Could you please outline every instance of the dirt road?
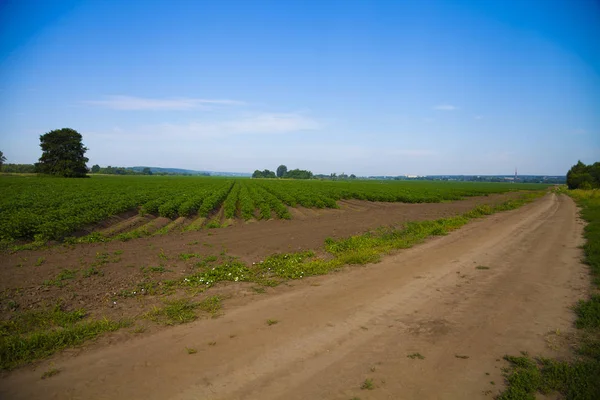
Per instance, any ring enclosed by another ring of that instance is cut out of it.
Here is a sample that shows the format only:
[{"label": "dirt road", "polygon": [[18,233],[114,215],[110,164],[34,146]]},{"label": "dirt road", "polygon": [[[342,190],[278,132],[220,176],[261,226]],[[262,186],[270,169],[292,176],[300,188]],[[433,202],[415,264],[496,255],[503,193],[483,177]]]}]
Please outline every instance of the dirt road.
[{"label": "dirt road", "polygon": [[[93,349],[78,356],[58,358],[55,365],[62,373],[41,381],[42,368],[17,371],[0,381],[0,397],[8,399],[347,399],[466,399],[489,398],[501,389],[501,356],[525,350],[535,354],[563,355],[573,319],[569,306],[584,295],[588,285],[587,268],[579,263],[582,225],[577,219],[577,208],[568,197],[551,194],[516,211],[501,213],[472,223],[449,235],[386,258],[380,263],[302,282],[281,294],[260,296],[242,306],[229,306],[221,318],[200,321],[108,347]],[[372,390],[359,388],[367,379],[372,383]],[[185,347],[198,349],[196,354],[188,355]],[[425,359],[406,357],[417,353]],[[279,321],[268,326],[267,319]]]}]

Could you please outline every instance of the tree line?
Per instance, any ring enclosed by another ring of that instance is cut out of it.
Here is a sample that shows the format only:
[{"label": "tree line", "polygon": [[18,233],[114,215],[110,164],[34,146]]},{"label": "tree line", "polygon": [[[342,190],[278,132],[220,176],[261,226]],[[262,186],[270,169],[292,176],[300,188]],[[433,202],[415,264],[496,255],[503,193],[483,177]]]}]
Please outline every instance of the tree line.
[{"label": "tree line", "polygon": [[267,178],[271,179],[275,178],[298,179],[313,179],[313,174],[311,171],[298,169],[288,170],[287,166],[281,165],[277,168],[276,172],[266,169],[262,171],[258,170],[255,170],[251,178]]},{"label": "tree line", "polygon": [[569,170],[567,174],[567,184],[570,189],[595,189],[600,188],[600,162],[596,162],[593,164],[587,165],[578,160],[578,163]]}]

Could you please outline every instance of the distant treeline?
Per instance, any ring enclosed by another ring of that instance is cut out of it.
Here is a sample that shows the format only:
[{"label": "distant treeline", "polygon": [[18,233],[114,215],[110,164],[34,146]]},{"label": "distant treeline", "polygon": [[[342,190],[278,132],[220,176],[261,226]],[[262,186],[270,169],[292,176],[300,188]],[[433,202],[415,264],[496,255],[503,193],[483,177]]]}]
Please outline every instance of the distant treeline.
[{"label": "distant treeline", "polygon": [[262,171],[258,170],[255,170],[251,178],[276,178],[299,179],[313,179],[313,174],[311,171],[305,170],[296,169],[288,171],[287,167],[285,165],[281,165],[277,168],[277,172],[271,171],[267,169]]},{"label": "distant treeline", "polygon": [[357,179],[357,178],[354,174],[350,175],[342,174],[338,175],[334,173],[327,175],[322,174],[314,175],[311,171],[298,169],[288,170],[285,165],[281,165],[277,168],[276,172],[266,169],[262,171],[258,170],[254,171],[252,178],[267,178],[304,179],[336,180],[340,180]]},{"label": "distant treeline", "polygon": [[32,164],[12,164],[8,163],[10,164],[3,164],[1,170],[2,172],[9,173],[35,173],[35,166]]},{"label": "distant treeline", "polygon": [[567,174],[567,184],[570,189],[591,189],[600,188],[600,162],[596,162],[593,164],[587,165],[578,160],[578,163],[569,170]]}]

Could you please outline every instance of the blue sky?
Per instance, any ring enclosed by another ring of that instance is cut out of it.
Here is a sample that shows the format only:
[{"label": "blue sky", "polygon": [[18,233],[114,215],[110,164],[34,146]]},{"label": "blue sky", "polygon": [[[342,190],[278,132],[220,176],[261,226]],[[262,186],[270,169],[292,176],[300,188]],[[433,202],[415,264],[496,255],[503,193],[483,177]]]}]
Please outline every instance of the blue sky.
[{"label": "blue sky", "polygon": [[33,163],[40,157],[39,135],[66,126],[82,132],[91,164],[122,166],[146,165],[204,170],[250,172],[283,164],[320,173],[342,172],[363,175],[440,174],[511,174],[516,166],[521,174],[563,174],[579,159],[587,163],[600,161],[600,3],[594,0],[488,1],[290,1],[191,1],[55,1],[7,0],[0,2],[0,149],[11,163]]}]

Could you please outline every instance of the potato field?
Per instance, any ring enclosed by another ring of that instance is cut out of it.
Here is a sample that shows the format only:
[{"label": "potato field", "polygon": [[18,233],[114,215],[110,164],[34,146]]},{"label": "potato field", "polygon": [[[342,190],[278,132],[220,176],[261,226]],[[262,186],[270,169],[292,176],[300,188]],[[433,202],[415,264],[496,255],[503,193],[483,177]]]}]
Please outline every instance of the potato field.
[{"label": "potato field", "polygon": [[[402,181],[342,181],[235,179],[206,177],[96,176],[86,179],[47,178],[30,176],[1,176],[0,181],[0,241],[7,243],[18,241],[73,240],[75,235],[81,240],[82,230],[127,212],[137,212],[139,228],[120,236],[123,240],[148,234],[152,229],[153,220],[144,218],[160,217],[174,221],[161,227],[160,232],[165,233],[174,229],[199,229],[203,227],[219,227],[221,221],[261,219],[291,219],[290,207],[323,208],[338,208],[338,200],[351,199],[385,202],[428,203],[456,200],[468,197],[519,190],[540,190],[544,185],[492,183]],[[85,232],[89,241],[100,240],[111,233]],[[144,228],[143,222],[150,224]]]}]

